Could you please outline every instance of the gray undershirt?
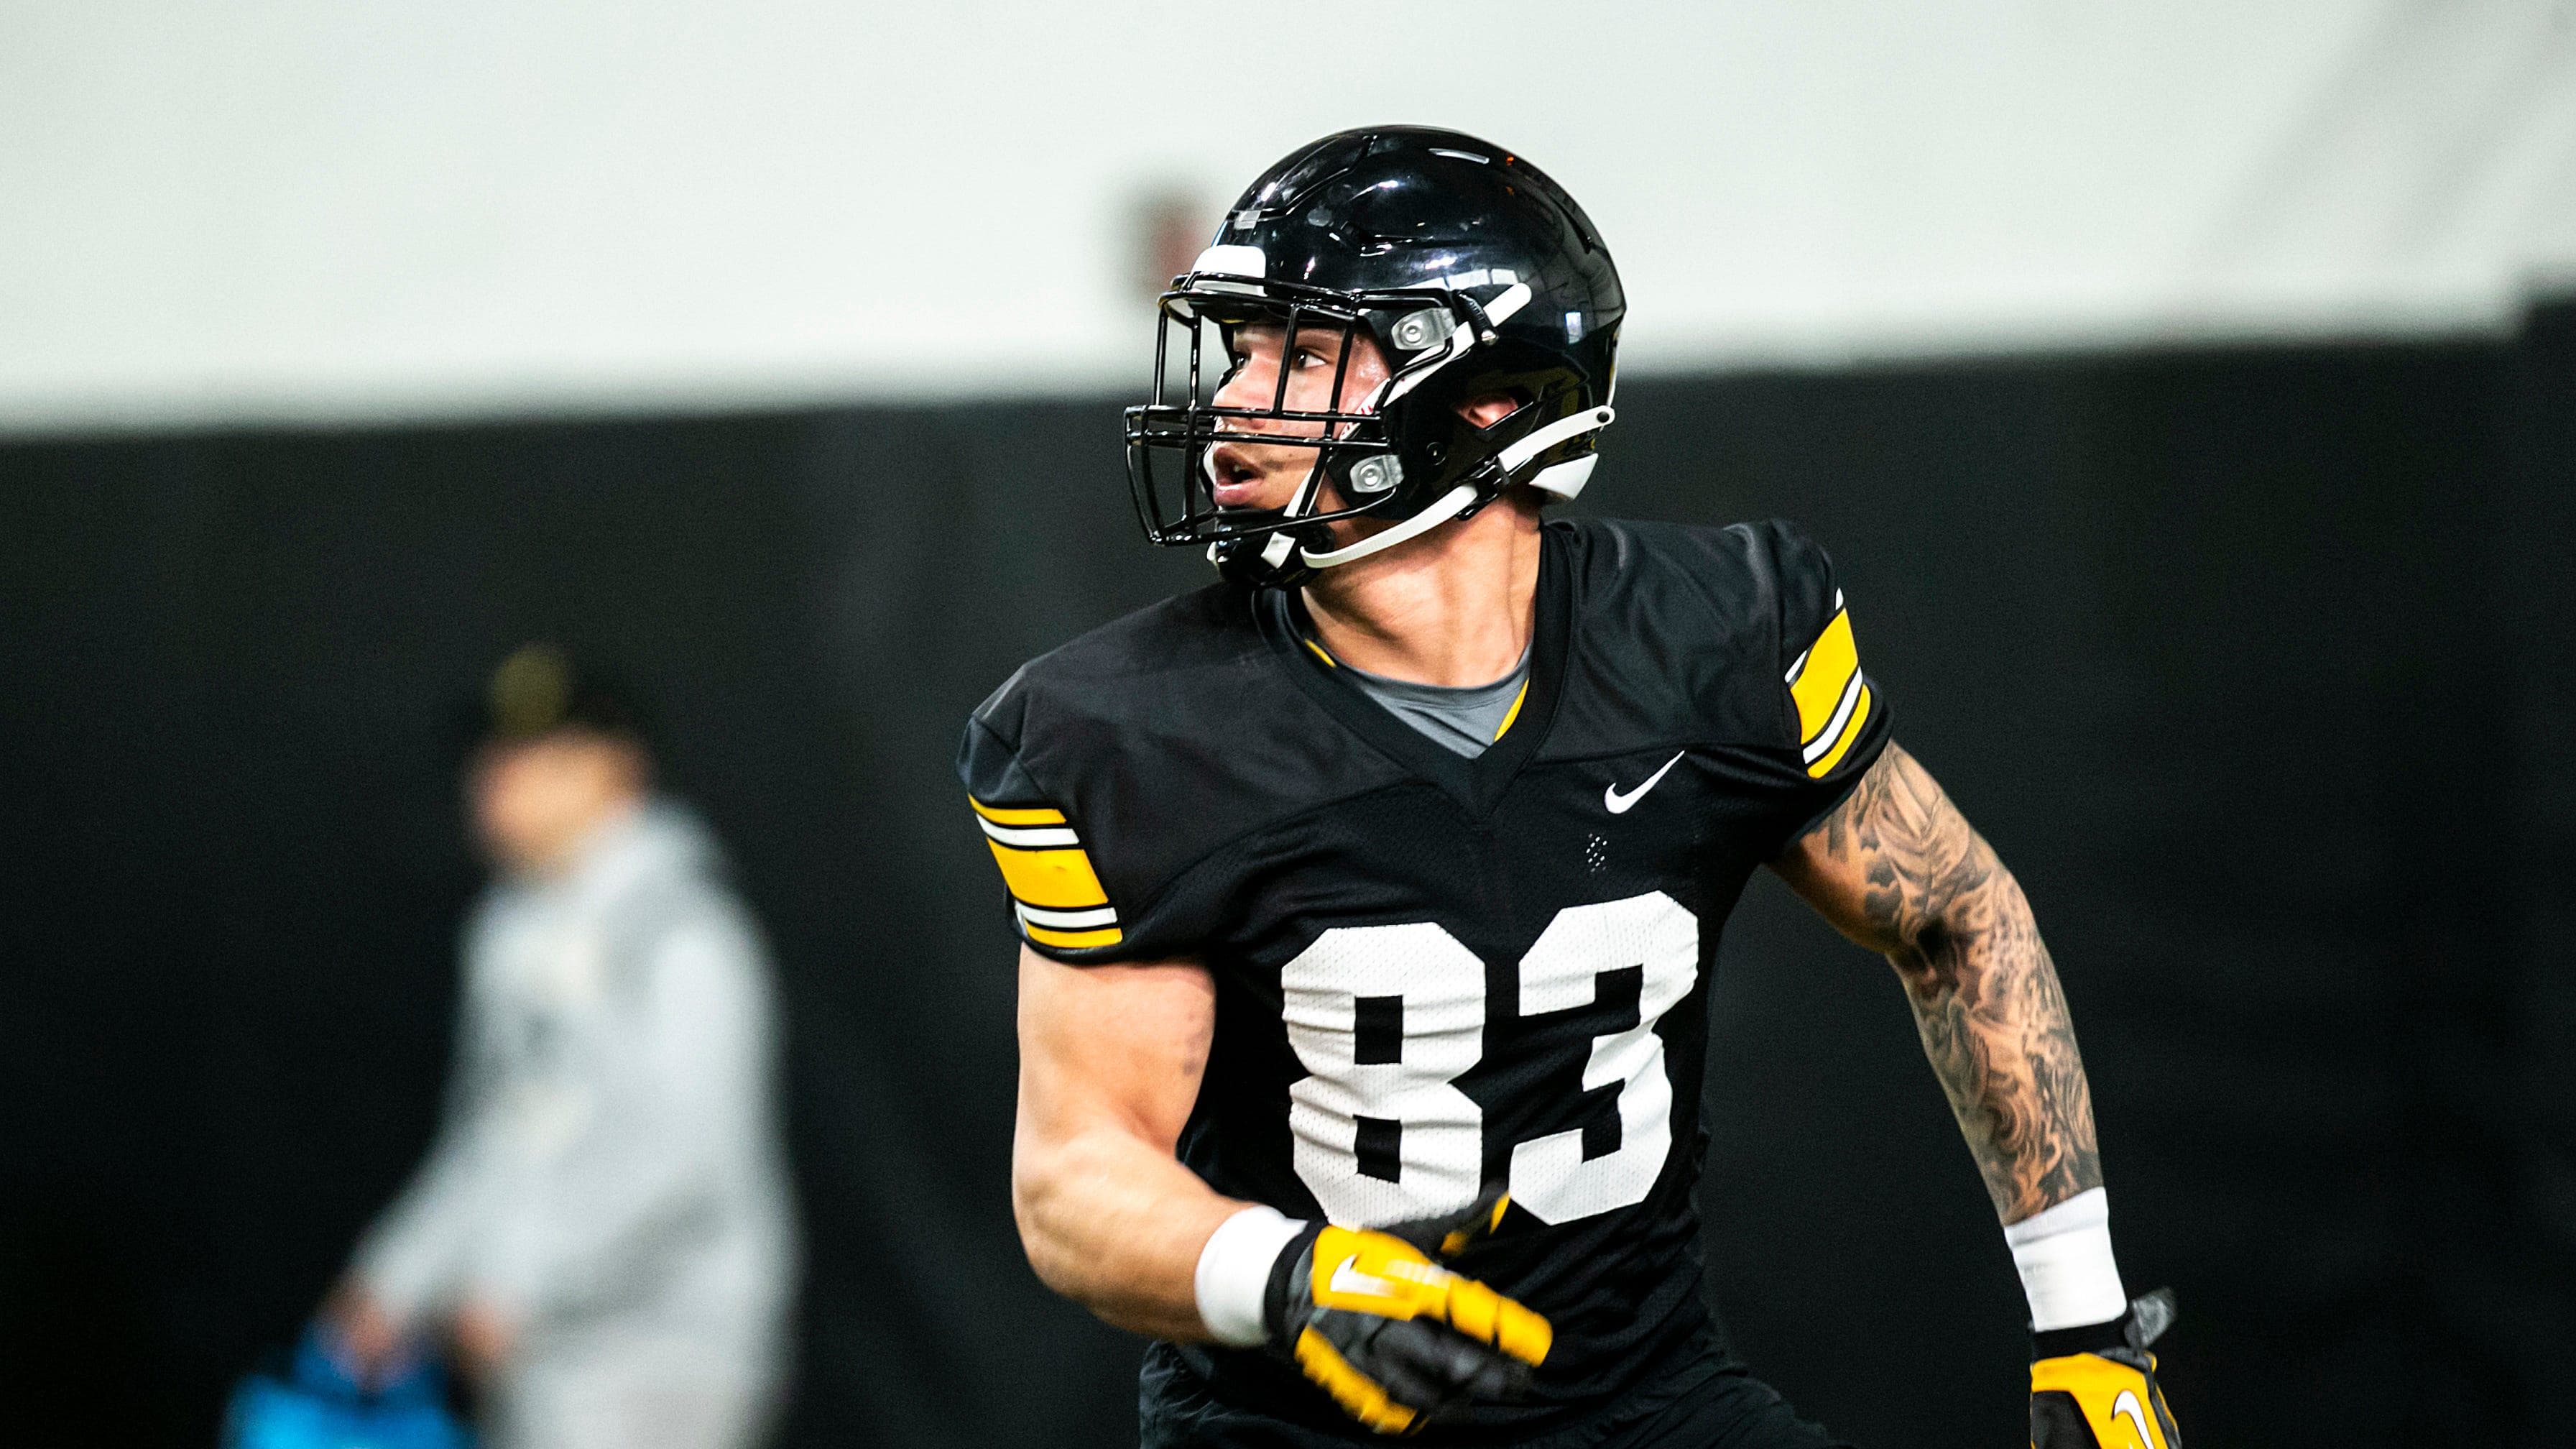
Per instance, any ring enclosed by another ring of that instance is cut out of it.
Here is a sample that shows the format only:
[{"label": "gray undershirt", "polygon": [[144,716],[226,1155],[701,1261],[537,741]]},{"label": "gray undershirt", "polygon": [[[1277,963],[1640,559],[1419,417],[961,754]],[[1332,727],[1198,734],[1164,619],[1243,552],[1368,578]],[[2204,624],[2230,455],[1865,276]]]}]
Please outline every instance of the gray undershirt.
[{"label": "gray undershirt", "polygon": [[1413,729],[1444,748],[1467,758],[1477,757],[1493,744],[1529,677],[1530,653],[1527,648],[1508,674],[1488,684],[1462,687],[1440,686],[1382,677],[1344,664],[1340,666],[1363,692]]}]

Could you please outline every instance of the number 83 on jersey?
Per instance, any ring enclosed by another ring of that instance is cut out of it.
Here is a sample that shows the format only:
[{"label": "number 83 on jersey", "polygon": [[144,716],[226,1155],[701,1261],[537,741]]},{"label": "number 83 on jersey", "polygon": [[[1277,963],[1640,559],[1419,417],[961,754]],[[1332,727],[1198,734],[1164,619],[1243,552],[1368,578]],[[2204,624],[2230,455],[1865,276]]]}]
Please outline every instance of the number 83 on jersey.
[{"label": "number 83 on jersey", "polygon": [[[1486,963],[1437,923],[1330,928],[1282,968],[1283,1015],[1289,1042],[1308,1074],[1289,1090],[1294,1168],[1330,1220],[1347,1225],[1370,1226],[1455,1212],[1476,1202],[1485,1158],[1483,1108],[1455,1084],[1483,1057],[1488,1004]],[[1507,1184],[1513,1201],[1546,1223],[1564,1223],[1642,1202],[1657,1181],[1672,1147],[1672,1086],[1656,1024],[1691,991],[1698,975],[1698,922],[1680,903],[1660,891],[1561,910],[1517,963],[1519,1008],[1523,1018],[1592,1005],[1605,972],[1642,968],[1638,1019],[1633,1026],[1592,1038],[1581,1080],[1585,1092],[1616,1086],[1619,1146],[1587,1161],[1580,1127],[1513,1143]]]}]

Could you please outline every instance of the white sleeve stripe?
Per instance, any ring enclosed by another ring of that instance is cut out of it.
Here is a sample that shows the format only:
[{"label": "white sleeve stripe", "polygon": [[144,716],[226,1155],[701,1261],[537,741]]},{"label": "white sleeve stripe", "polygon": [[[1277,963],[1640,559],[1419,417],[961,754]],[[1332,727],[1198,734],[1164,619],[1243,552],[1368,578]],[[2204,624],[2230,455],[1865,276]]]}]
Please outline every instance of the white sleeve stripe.
[{"label": "white sleeve stripe", "polygon": [[1823,729],[1803,747],[1803,761],[1811,764],[1829,750],[1841,737],[1855,707],[1863,681],[1862,672],[1855,667],[1831,718]]},{"label": "white sleeve stripe", "polygon": [[996,824],[979,816],[978,823],[989,838],[1002,845],[1023,849],[1071,848],[1079,846],[1078,834],[1070,827],[1009,827]]},{"label": "white sleeve stripe", "polygon": [[1116,910],[1110,907],[1072,911],[1043,909],[1029,906],[1014,900],[1012,906],[1023,924],[1061,930],[1095,929],[1115,926],[1118,920]]}]

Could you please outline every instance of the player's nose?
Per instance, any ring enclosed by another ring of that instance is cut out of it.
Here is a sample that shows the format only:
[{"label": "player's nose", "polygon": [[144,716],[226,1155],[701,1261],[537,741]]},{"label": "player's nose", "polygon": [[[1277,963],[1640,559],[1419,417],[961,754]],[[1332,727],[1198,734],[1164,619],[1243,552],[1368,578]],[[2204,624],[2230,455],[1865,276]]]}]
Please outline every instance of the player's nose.
[{"label": "player's nose", "polygon": [[[1259,360],[1251,360],[1233,370],[1210,399],[1214,406],[1254,411],[1270,410],[1276,390],[1277,369]],[[1269,420],[1233,419],[1236,423],[1265,422]]]}]

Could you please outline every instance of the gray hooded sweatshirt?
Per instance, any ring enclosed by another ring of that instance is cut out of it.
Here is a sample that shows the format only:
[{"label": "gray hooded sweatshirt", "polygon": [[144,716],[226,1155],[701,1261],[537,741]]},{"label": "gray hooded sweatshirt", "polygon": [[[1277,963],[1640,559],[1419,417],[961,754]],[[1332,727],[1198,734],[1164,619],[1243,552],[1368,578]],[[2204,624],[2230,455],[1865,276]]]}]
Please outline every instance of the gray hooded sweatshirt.
[{"label": "gray hooded sweatshirt", "polygon": [[[443,1130],[426,1164],[361,1245],[356,1271],[389,1310],[410,1322],[470,1298],[497,1306],[520,1330],[509,1383],[497,1386],[503,1442],[592,1439],[550,1419],[549,1403],[636,1443],[739,1442],[779,1383],[797,1252],[774,1098],[777,1028],[768,958],[757,928],[725,881],[716,843],[690,813],[658,801],[602,828],[566,873],[542,880],[501,880],[485,894],[465,934],[462,1020]],[[682,1405],[693,1382],[731,1405]],[[650,1433],[696,1418],[708,1433]]]}]

